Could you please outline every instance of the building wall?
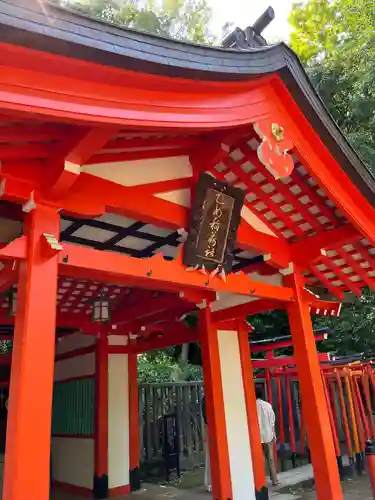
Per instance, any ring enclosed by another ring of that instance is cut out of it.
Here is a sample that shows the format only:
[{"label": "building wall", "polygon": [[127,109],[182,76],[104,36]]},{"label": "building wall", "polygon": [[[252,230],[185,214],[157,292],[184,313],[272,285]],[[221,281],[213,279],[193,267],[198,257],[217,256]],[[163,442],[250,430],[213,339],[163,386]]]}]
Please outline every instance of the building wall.
[{"label": "building wall", "polygon": [[225,409],[225,415],[231,474],[233,497],[236,500],[250,500],[255,499],[255,491],[251,453],[245,397],[242,373],[242,369],[237,332],[233,331],[218,330],[218,339],[224,403]]},{"label": "building wall", "polygon": [[[124,354],[109,354],[108,359],[108,485],[110,492],[117,492],[124,488],[124,494],[130,482],[129,473],[130,464],[129,457],[129,397],[128,374],[128,355]],[[108,336],[108,345],[126,345],[126,338],[122,336]]]},{"label": "building wall", "polygon": [[58,484],[92,490],[94,473],[94,429],[95,407],[95,337],[81,334],[75,334],[69,336],[58,343],[56,351],[54,396],[53,402],[52,425],[52,478]]}]

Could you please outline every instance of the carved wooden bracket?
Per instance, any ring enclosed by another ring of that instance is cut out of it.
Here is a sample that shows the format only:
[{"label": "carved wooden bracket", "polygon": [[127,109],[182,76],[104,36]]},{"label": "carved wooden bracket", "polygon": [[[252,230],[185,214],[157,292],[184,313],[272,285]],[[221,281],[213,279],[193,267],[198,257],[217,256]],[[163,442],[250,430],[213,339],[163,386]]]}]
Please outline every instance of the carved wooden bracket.
[{"label": "carved wooden bracket", "polygon": [[267,119],[254,123],[254,130],[262,140],[257,149],[258,157],[261,162],[276,179],[284,177],[290,176],[294,168],[294,162],[292,156],[287,152],[293,147],[293,143],[287,136],[283,126],[274,122],[270,119]]},{"label": "carved wooden bracket", "polygon": [[43,253],[49,256],[53,256],[62,251],[63,247],[55,236],[47,233],[43,233],[42,237]]}]

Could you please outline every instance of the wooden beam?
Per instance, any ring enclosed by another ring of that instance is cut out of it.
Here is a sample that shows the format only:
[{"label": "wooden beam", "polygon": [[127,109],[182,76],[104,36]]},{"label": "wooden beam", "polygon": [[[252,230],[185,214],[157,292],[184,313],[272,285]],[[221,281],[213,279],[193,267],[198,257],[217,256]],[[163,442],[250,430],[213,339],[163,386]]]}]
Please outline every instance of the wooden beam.
[{"label": "wooden beam", "polygon": [[84,129],[80,130],[68,135],[63,145],[58,148],[54,158],[50,159],[51,164],[50,171],[43,186],[42,190],[48,198],[58,199],[62,197],[69,191],[80,175],[82,165],[97,151],[101,149],[109,140],[115,136],[119,129],[112,127],[94,127],[88,130]]},{"label": "wooden beam", "polygon": [[182,324],[175,324],[170,325],[166,332],[165,331],[161,337],[152,337],[148,339],[147,338],[138,340],[136,344],[129,346],[129,352],[139,353],[157,349],[164,349],[168,347],[194,342],[198,342],[200,338],[200,334],[198,329],[192,329]]},{"label": "wooden beam", "polygon": [[[96,177],[87,173],[82,173],[76,183],[74,188],[64,200],[63,206],[66,211],[79,214],[86,213],[90,206],[92,213],[103,214],[106,210],[147,223],[176,230],[182,228],[188,229],[189,219],[189,209],[151,195],[140,197],[137,193],[138,188],[122,186],[107,180]],[[275,260],[279,260],[281,267],[286,267],[290,261],[289,245],[281,239],[258,231],[251,226],[243,219],[239,227],[237,239],[237,246],[244,250],[257,250],[263,254],[271,253]]]},{"label": "wooden beam", "polygon": [[26,259],[27,236],[22,236],[18,238],[7,244],[0,246],[0,260],[13,260]]},{"label": "wooden beam", "polygon": [[[262,344],[264,343],[250,343],[251,348],[251,352],[267,352],[272,351],[276,349],[284,348],[293,346],[293,342],[291,337],[288,339],[272,341],[272,338],[269,342]],[[326,333],[320,333],[316,335],[314,331],[315,341],[323,341],[326,337]],[[270,358],[271,360],[276,358]]]},{"label": "wooden beam", "polygon": [[[173,136],[171,137],[156,137],[134,138],[129,138],[123,137],[111,140],[106,143],[102,149],[102,151],[109,152],[109,151],[113,152],[122,151],[130,149],[158,149],[173,148],[174,150],[179,149],[192,149],[204,145],[204,141],[200,136],[194,137]],[[96,150],[99,151],[100,147]]]},{"label": "wooden beam", "polygon": [[322,255],[321,250],[324,250],[343,245],[348,244],[355,240],[360,238],[361,236],[357,229],[350,224],[349,224],[306,238],[290,245],[290,251],[293,261],[297,263],[300,267],[304,269]]},{"label": "wooden beam", "polygon": [[[285,367],[290,365],[294,365],[296,364],[295,360],[293,356],[289,357],[278,357],[271,359],[266,359],[262,360],[254,359],[252,361],[253,368],[262,369],[268,369]],[[320,362],[329,362],[329,353],[318,353],[318,358]],[[250,349],[254,352],[254,348]]]},{"label": "wooden beam", "polygon": [[126,151],[118,153],[103,153],[92,156],[90,160],[90,164],[110,163],[115,162],[127,162],[140,160],[145,159],[149,159],[164,158],[180,156],[188,156],[190,151],[185,149],[162,149],[158,150]]},{"label": "wooden beam", "polygon": [[18,267],[14,266],[10,264],[7,264],[0,272],[0,294],[4,294],[3,293],[8,291],[11,287],[15,285],[18,279]]},{"label": "wooden beam", "polygon": [[245,318],[246,316],[258,314],[264,312],[271,310],[280,309],[284,309],[285,305],[282,301],[278,300],[270,299],[262,299],[260,300],[252,301],[245,304],[242,304],[218,311],[212,313],[212,320],[216,323],[230,320],[240,318]]},{"label": "wooden beam", "polygon": [[109,253],[93,249],[70,244],[64,244],[64,251],[60,253],[59,259],[60,265],[60,275],[81,278],[88,278],[104,282],[108,281],[131,286],[135,283],[139,286],[149,289],[156,289],[164,291],[172,290],[177,292],[192,288],[213,291],[222,291],[235,293],[251,297],[274,298],[283,301],[293,301],[292,289],[251,280],[243,273],[228,275],[225,283],[218,275],[211,279],[199,272],[186,272],[186,268],[182,263],[181,254],[174,261],[166,261],[160,254],[148,259],[139,259],[115,253]]}]

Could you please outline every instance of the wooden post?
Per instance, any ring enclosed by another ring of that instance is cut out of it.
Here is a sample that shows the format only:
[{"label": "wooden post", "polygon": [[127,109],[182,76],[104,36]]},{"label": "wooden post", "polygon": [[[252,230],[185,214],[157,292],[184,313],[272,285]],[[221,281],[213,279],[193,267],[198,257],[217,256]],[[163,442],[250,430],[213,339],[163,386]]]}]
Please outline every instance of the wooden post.
[{"label": "wooden post", "polygon": [[139,473],[140,461],[139,421],[139,411],[138,388],[137,358],[137,354],[128,354],[128,372],[129,394],[129,470],[129,474],[131,491],[137,491],[140,487],[140,477]]},{"label": "wooden post", "polygon": [[107,498],[108,494],[108,340],[106,334],[101,333],[96,344],[96,395],[95,402],[96,406],[95,425],[95,453],[94,498],[101,499]]},{"label": "wooden post", "polygon": [[211,471],[213,498],[219,500],[225,500],[232,499],[232,490],[229,457],[227,434],[224,405],[219,348],[217,330],[211,319],[211,313],[208,307],[200,312],[201,344],[205,393],[206,409],[208,428],[209,447]]},{"label": "wooden post", "polygon": [[310,316],[309,306],[303,295],[304,283],[303,278],[297,271],[290,276],[286,277],[287,283],[295,289],[295,302],[288,304],[288,314],[294,348],[294,353],[300,384],[302,403],[311,452],[318,500],[341,500],[343,499],[330,424],[321,375],[314,334]]},{"label": "wooden post", "polygon": [[27,259],[20,264],[18,295],[13,348],[4,476],[3,500],[22,500],[27,499],[49,500],[50,476],[51,417],[53,389],[57,290],[58,254],[50,251],[43,244],[43,233],[59,237],[59,214],[48,207],[38,206],[25,217],[25,233],[28,237],[27,250]]},{"label": "wooden post", "polygon": [[256,403],[255,387],[253,373],[248,335],[248,329],[243,322],[238,322],[238,329],[239,347],[241,360],[243,381],[245,397],[250,442],[254,476],[255,490],[257,499],[268,498],[267,485],[264,461]]}]

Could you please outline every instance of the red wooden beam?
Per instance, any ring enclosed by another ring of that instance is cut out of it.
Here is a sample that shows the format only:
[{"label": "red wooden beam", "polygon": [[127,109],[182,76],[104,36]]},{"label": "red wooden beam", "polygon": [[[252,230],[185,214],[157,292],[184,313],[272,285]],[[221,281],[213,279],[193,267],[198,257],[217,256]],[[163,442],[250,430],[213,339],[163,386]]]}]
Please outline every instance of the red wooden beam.
[{"label": "red wooden beam", "polygon": [[[102,151],[109,152],[116,152],[131,149],[164,149],[168,148],[181,149],[192,149],[204,145],[204,141],[200,136],[194,137],[174,136],[176,137],[161,137],[157,138],[153,137],[139,138],[119,138],[113,139],[107,142],[102,149]],[[99,151],[99,147],[96,151]]]},{"label": "red wooden beam", "polygon": [[127,162],[145,159],[149,159],[164,158],[180,156],[188,156],[191,150],[185,149],[164,149],[156,150],[127,151],[116,153],[103,153],[94,155],[90,159],[90,164],[108,163],[117,162]]},{"label": "red wooden beam", "polygon": [[335,265],[331,259],[324,255],[322,255],[319,260],[330,270],[331,269],[335,274],[338,279],[343,282],[346,287],[356,295],[359,296],[361,295],[361,289],[352,281],[348,277],[337,265]]},{"label": "red wooden beam", "polygon": [[0,245],[0,260],[9,260],[26,259],[26,254],[27,236],[22,236],[17,238],[11,242],[4,245]]},{"label": "red wooden beam", "polygon": [[369,253],[368,249],[360,244],[360,242],[351,242],[351,244],[354,248],[356,251],[353,253],[358,253],[362,256],[364,260],[368,262],[372,268],[373,269],[375,270],[375,257]]},{"label": "red wooden beam", "polygon": [[242,304],[217,311],[212,313],[212,318],[215,323],[245,317],[249,315],[254,315],[271,310],[284,309],[284,303],[278,300],[274,299],[261,299]]},{"label": "red wooden beam", "polygon": [[183,189],[187,189],[192,187],[193,179],[191,176],[186,178],[169,180],[165,181],[155,182],[143,185],[133,187],[134,191],[140,196],[148,196],[154,194],[161,193],[165,193],[171,191]]},{"label": "red wooden beam", "polygon": [[325,276],[321,271],[317,269],[315,265],[310,265],[310,269],[313,275],[315,275],[327,290],[337,297],[341,302],[344,298],[344,294],[342,288],[335,287]]},{"label": "red wooden beam", "polygon": [[163,349],[167,347],[193,342],[198,342],[200,338],[200,334],[199,329],[192,329],[182,324],[183,323],[178,324],[174,323],[169,325],[160,337],[155,336],[155,337],[147,339],[139,339],[136,343],[129,347],[129,352],[139,353],[157,349]]},{"label": "red wooden beam", "polygon": [[54,158],[50,159],[53,165],[49,167],[48,175],[42,189],[47,196],[55,199],[63,197],[76,181],[80,173],[81,166],[93,155],[93,153],[99,150],[118,132],[119,128],[109,127],[94,127],[90,129],[82,129],[68,135],[62,145],[59,144]]},{"label": "red wooden beam", "polygon": [[[251,343],[251,352],[269,352],[278,349],[283,348],[290,347],[294,344],[291,338],[290,339],[282,340],[275,342],[270,341],[270,343],[266,344],[259,344],[259,345]],[[320,333],[315,335],[316,342],[326,339],[326,333]],[[277,358],[271,358],[271,362],[274,359],[279,359]]]},{"label": "red wooden beam", "polygon": [[4,294],[3,293],[8,291],[13,286],[17,283],[18,277],[18,269],[17,267],[10,264],[7,264],[0,272],[0,294]]},{"label": "red wooden beam", "polygon": [[45,158],[49,157],[53,153],[55,145],[52,143],[29,143],[27,144],[18,144],[15,146],[11,144],[8,145],[0,144],[0,156],[3,161],[10,160],[25,160]]},{"label": "red wooden beam", "polygon": [[297,263],[304,268],[322,256],[321,250],[326,250],[338,245],[343,245],[351,243],[356,239],[359,239],[361,236],[357,229],[348,223],[347,225],[336,228],[311,237],[307,237],[300,241],[290,245],[290,249],[293,261]]},{"label": "red wooden beam", "polygon": [[21,143],[32,142],[57,140],[70,132],[70,127],[65,125],[54,125],[42,123],[38,124],[29,124],[26,122],[24,123],[9,124],[0,127],[0,141],[3,143],[10,143],[14,142]]},{"label": "red wooden beam", "polygon": [[[352,255],[344,251],[343,248],[336,248],[337,255],[342,257],[358,276],[373,290],[375,289],[375,279],[370,277],[368,274],[367,269],[363,268],[359,263],[359,262],[354,259]],[[371,268],[368,269],[371,270]]]},{"label": "red wooden beam", "polygon": [[64,251],[60,253],[59,259],[60,265],[60,275],[78,278],[88,278],[104,282],[114,282],[131,286],[135,285],[150,289],[181,291],[191,288],[213,291],[223,291],[264,298],[276,298],[282,301],[293,301],[292,289],[251,280],[243,273],[228,275],[225,283],[218,275],[211,279],[199,272],[186,272],[186,267],[182,264],[181,253],[176,260],[166,261],[160,254],[148,259],[139,259],[115,253],[106,253],[93,249],[70,244],[64,244]]}]

